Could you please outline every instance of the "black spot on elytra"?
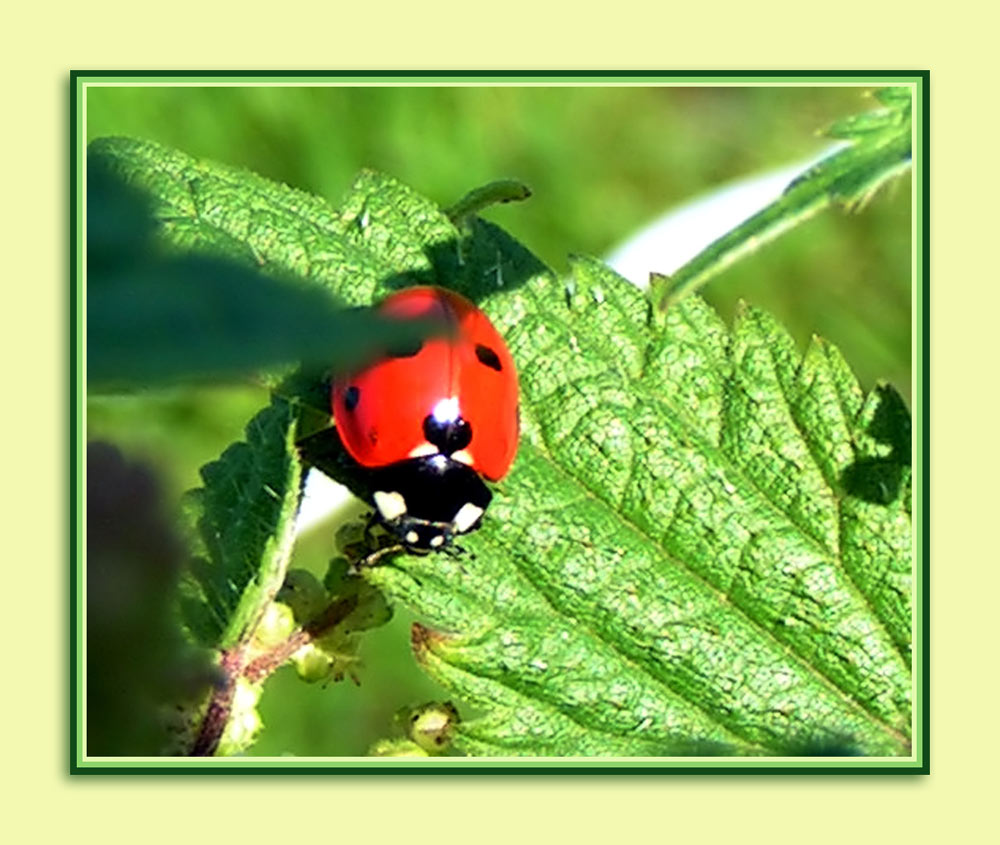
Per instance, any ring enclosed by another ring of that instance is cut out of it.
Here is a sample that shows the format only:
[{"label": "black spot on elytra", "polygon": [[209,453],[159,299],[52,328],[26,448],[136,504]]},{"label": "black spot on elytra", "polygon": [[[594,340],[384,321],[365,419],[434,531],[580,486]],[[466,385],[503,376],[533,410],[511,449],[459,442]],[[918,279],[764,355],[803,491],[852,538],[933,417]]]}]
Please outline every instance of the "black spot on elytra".
[{"label": "black spot on elytra", "polygon": [[481,363],[499,372],[502,370],[502,365],[495,351],[489,347],[482,344],[477,344],[475,348],[475,352],[478,359]]},{"label": "black spot on elytra", "polygon": [[349,412],[355,410],[360,398],[360,389],[356,386],[353,385],[348,387],[344,394],[343,400],[345,409]]}]

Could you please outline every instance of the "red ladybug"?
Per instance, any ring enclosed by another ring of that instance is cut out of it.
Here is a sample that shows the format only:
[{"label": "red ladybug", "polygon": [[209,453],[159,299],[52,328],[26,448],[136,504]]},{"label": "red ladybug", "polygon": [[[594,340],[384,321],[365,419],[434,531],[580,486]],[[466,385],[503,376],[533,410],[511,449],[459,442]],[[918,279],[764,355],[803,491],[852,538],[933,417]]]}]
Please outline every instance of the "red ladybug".
[{"label": "red ladybug", "polygon": [[396,350],[362,371],[334,382],[332,394],[333,415],[342,443],[354,460],[372,470],[373,502],[382,523],[410,549],[422,551],[444,548],[455,536],[476,529],[492,497],[482,478],[495,482],[506,474],[516,453],[519,432],[517,375],[514,362],[503,340],[484,313],[460,294],[437,287],[414,287],[388,296],[377,309],[382,314],[403,319],[437,318],[452,328],[447,336],[431,338],[409,349]]}]

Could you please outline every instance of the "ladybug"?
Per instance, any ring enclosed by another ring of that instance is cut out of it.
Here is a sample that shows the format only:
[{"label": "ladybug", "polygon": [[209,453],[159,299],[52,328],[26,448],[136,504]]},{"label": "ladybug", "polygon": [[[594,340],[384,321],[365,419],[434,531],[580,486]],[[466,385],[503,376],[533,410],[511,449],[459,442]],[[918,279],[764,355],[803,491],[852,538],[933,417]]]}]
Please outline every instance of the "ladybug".
[{"label": "ladybug", "polygon": [[438,287],[425,286],[406,289],[389,296],[378,307],[379,314],[405,320],[425,318],[441,320],[450,330],[444,335],[393,351],[365,369],[334,381],[331,400],[335,425],[345,449],[356,462],[371,471],[372,499],[379,520],[408,550],[422,552],[442,549],[456,536],[477,529],[492,496],[483,479],[496,482],[506,474],[515,456],[519,438],[518,381],[514,362],[500,334],[481,310],[460,294]]}]

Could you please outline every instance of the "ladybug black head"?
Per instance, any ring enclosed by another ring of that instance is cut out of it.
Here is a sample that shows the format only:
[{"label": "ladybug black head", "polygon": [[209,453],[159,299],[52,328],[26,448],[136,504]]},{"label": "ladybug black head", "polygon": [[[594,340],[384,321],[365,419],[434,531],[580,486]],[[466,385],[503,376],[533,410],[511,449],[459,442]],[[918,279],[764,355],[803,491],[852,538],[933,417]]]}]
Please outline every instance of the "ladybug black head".
[{"label": "ladybug black head", "polygon": [[480,477],[471,467],[441,454],[436,454],[403,460],[373,471],[373,500],[382,522],[404,545],[416,550],[434,550],[447,546],[455,535],[466,533],[477,528],[492,496]]},{"label": "ladybug black head", "polygon": [[461,416],[451,419],[443,420],[431,413],[425,419],[423,425],[424,437],[444,455],[450,455],[468,446],[472,438],[472,430],[470,424]]}]

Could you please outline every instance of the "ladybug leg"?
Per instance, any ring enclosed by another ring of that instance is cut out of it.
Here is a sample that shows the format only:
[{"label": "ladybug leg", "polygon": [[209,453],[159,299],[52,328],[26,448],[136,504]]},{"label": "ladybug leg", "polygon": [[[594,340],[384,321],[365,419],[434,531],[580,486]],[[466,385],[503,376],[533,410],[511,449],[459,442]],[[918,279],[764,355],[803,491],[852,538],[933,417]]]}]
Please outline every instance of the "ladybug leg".
[{"label": "ladybug leg", "polygon": [[376,536],[375,529],[382,524],[378,511],[372,511],[368,516],[365,523],[362,542],[357,544],[357,553],[360,557],[352,561],[351,570],[356,573],[363,569],[379,565],[383,559],[401,551],[405,551],[405,546],[398,543],[389,543],[389,545],[382,545],[390,538],[386,536]]},{"label": "ladybug leg", "polygon": [[402,544],[397,543],[377,549],[355,563],[354,567],[359,570],[380,565],[383,558],[389,557],[400,552],[406,551],[406,547]]},{"label": "ladybug leg", "polygon": [[[396,543],[376,550],[352,565],[352,571],[356,574],[360,573],[362,570],[382,565],[395,567],[391,560],[382,563],[384,558],[389,558],[401,552],[410,553],[414,551],[403,544]],[[411,573],[409,577],[413,579],[418,586],[422,586],[421,580]]]}]

